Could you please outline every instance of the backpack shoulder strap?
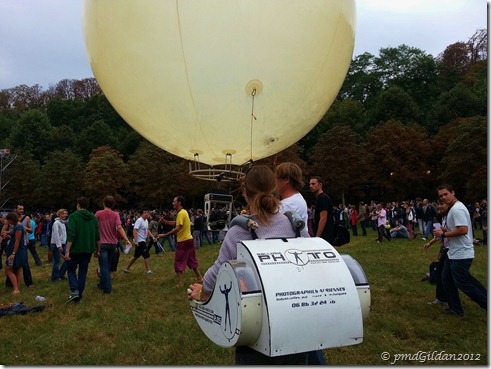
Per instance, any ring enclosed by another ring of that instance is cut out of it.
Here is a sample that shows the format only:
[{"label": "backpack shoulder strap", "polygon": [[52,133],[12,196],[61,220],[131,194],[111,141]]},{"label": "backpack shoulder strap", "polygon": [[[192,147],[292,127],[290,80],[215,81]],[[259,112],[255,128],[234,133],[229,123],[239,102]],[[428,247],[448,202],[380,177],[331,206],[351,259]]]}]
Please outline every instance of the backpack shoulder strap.
[{"label": "backpack shoulder strap", "polygon": [[252,219],[252,217],[240,214],[233,218],[230,224],[230,228],[235,225],[237,225],[247,230],[251,233],[253,241],[254,240],[258,238],[258,237],[254,229],[258,229],[258,225],[257,222]]},{"label": "backpack shoulder strap", "polygon": [[305,227],[305,223],[297,212],[288,211],[284,213],[288,218],[289,219],[293,229],[295,232],[295,237],[300,237],[300,231]]}]

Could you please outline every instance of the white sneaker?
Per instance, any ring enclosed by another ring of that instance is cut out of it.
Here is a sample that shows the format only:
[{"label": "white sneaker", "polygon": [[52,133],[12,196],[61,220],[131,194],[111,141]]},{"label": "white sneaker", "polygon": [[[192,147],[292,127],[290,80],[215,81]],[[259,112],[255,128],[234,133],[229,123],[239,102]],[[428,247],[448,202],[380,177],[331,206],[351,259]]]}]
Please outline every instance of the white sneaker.
[{"label": "white sneaker", "polygon": [[435,299],[434,301],[430,302],[428,302],[428,304],[435,305],[440,305],[445,306],[443,305],[448,305],[447,303],[439,300],[440,299]]},{"label": "white sneaker", "polygon": [[427,239],[425,237],[421,237],[423,238],[421,239],[426,241]]},{"label": "white sneaker", "polygon": [[147,271],[148,276],[149,275],[151,275],[156,274],[151,270]]},{"label": "white sneaker", "polygon": [[130,270],[128,269],[123,269],[123,272],[126,273],[130,273]]}]

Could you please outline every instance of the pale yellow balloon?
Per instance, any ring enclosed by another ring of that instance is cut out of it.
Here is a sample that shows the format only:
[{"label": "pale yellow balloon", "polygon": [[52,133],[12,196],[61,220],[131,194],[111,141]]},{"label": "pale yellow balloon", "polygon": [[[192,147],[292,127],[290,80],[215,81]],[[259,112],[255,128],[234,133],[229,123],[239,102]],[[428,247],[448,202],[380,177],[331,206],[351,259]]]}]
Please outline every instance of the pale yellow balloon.
[{"label": "pale yellow balloon", "polygon": [[233,163],[240,164],[269,156],[294,144],[315,126],[335,99],[347,72],[354,47],[355,0],[86,0],[84,19],[85,43],[94,75],[109,101],[122,117],[139,133],[154,144],[169,152],[189,160],[197,153],[201,162],[212,165],[223,164],[227,153],[231,154]]}]

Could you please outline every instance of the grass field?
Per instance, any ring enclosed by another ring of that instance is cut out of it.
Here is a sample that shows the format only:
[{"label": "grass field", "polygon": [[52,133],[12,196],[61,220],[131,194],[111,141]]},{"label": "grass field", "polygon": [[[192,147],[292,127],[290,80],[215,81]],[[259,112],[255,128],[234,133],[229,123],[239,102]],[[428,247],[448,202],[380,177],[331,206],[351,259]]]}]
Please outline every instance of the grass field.
[{"label": "grass field", "polygon": [[[51,265],[36,266],[29,256],[35,287],[28,290],[22,283],[20,295],[14,296],[3,284],[0,288],[0,303],[19,302],[29,305],[50,304],[42,313],[6,316],[1,319],[0,365],[232,365],[234,361],[234,350],[219,347],[209,341],[200,329],[191,313],[184,288],[175,288],[176,278],[173,269],[173,252],[156,255],[152,249],[151,265],[156,274],[147,276],[141,259],[137,261],[128,275],[122,271],[131,255],[122,255],[113,284],[113,293],[105,296],[97,289],[96,260],[91,261],[84,299],[80,304],[64,303],[69,293],[68,282],[50,282]],[[428,252],[422,251],[423,240],[395,240],[379,244],[375,242],[375,233],[370,230],[367,237],[352,237],[351,244],[338,248],[339,252],[351,255],[363,266],[371,286],[372,303],[370,316],[364,327],[364,341],[360,345],[324,350],[329,365],[386,365],[393,362],[396,354],[407,354],[412,360],[399,360],[397,364],[434,365],[488,365],[488,335],[487,312],[461,293],[465,316],[458,317],[439,314],[443,308],[426,304],[435,299],[435,286],[420,281],[428,270],[428,265],[437,258],[439,245],[435,244]],[[476,257],[470,272],[487,286],[488,255],[486,246],[476,246]],[[206,245],[197,251],[202,273],[210,266],[217,256],[219,245]],[[185,282],[194,282],[194,273],[186,271]],[[38,247],[41,259],[46,260],[47,250]],[[46,303],[35,301],[37,295],[46,296]],[[432,356],[441,360],[427,361],[425,352]],[[457,354],[453,360],[446,360],[445,354]],[[381,357],[385,351],[391,359],[384,361]]]}]

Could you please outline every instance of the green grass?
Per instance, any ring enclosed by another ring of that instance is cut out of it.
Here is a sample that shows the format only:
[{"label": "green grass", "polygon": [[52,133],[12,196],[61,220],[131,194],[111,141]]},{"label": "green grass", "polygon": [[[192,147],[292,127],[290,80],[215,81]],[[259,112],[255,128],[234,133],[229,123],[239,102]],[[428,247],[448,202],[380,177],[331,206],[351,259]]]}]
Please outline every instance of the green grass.
[{"label": "green grass", "polygon": [[[131,255],[121,255],[112,295],[103,295],[97,288],[97,260],[92,260],[83,302],[79,304],[64,303],[69,294],[68,281],[50,283],[51,264],[39,267],[30,260],[35,287],[30,290],[21,285],[21,295],[13,296],[3,283],[0,289],[0,303],[21,302],[30,306],[44,304],[34,300],[37,295],[45,296],[50,307],[39,313],[2,317],[2,344],[0,348],[0,364],[7,365],[228,365],[234,364],[234,350],[219,347],[207,339],[192,316],[184,288],[177,289],[172,252],[156,256],[152,249],[151,266],[156,275],[147,276],[141,259],[136,262],[129,274],[121,273]],[[383,352],[393,354],[416,354],[420,352],[444,351],[451,354],[480,354],[480,361],[433,361],[423,363],[427,365],[455,365],[470,364],[487,365],[487,313],[466,296],[461,294],[465,314],[462,318],[440,314],[441,307],[426,304],[435,298],[435,286],[420,281],[427,271],[429,263],[437,258],[438,244],[427,252],[422,251],[423,240],[395,240],[378,244],[374,241],[376,233],[369,231],[369,237],[352,237],[352,243],[337,249],[341,253],[351,254],[363,266],[371,286],[372,305],[369,320],[365,323],[363,343],[353,346],[324,350],[329,365],[388,365],[380,357]],[[484,284],[487,280],[487,247],[477,246],[475,260],[470,272]],[[219,245],[206,245],[197,251],[202,274],[212,264],[218,253]],[[184,278],[188,284],[194,281],[194,273],[187,271]],[[38,247],[41,259],[46,260],[47,249]],[[420,361],[405,361],[399,363],[421,365]]]}]

